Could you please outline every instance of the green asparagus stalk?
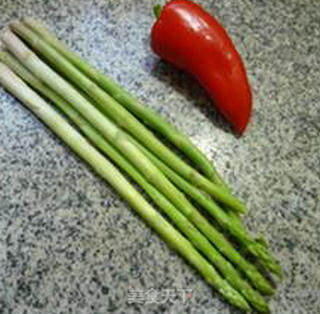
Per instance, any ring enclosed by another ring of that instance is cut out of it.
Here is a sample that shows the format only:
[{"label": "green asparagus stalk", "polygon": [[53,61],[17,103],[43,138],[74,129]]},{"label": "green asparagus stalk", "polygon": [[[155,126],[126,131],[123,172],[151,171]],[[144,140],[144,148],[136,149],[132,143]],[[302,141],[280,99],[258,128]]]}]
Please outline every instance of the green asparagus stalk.
[{"label": "green asparagus stalk", "polygon": [[246,311],[250,309],[249,305],[241,295],[228,284],[218,273],[213,266],[208,263],[197,251],[191,243],[186,239],[169,223],[155,210],[107,159],[91,145],[64,119],[7,67],[2,63],[0,63],[0,83],[15,96],[19,99],[45,123],[50,128],[78,155],[84,160],[120,194],[136,211],[141,216],[145,219],[147,223],[163,237],[167,243],[171,246],[178,252],[202,274],[208,283],[218,290],[230,303]]},{"label": "green asparagus stalk", "polygon": [[[137,147],[127,140],[127,136],[122,132],[96,109],[83,97],[40,60],[37,56],[24,46],[20,40],[9,31],[4,35],[4,40],[7,45],[25,65],[41,79],[49,85],[56,88],[59,94],[64,97],[80,111],[82,115],[89,119],[91,123],[97,127],[104,137],[116,143],[117,148],[126,152],[126,157],[130,159],[135,165],[145,173],[149,181],[156,186],[188,217],[190,216],[197,224],[198,228],[214,243],[221,242],[221,238],[204,217],[196,212],[197,219],[193,214],[195,210],[187,200],[182,193],[176,190],[174,186],[163,176],[145,156],[140,150],[134,149]],[[235,255],[236,252],[231,245],[228,250],[224,250],[224,245],[220,243],[222,246],[220,249],[234,257],[233,260],[239,260]]]},{"label": "green asparagus stalk", "polygon": [[[240,221],[236,220],[227,213],[213,201],[202,193],[202,191],[196,188],[173,171],[154,155],[134,139],[130,137],[131,141],[136,144],[139,148],[177,187],[205,209],[222,227],[236,238],[238,242],[244,246],[246,250],[256,257],[264,268],[274,273],[281,278],[282,276],[282,271],[281,267],[274,257],[268,252],[268,248],[259,241],[254,240],[248,233],[243,225]],[[272,294],[274,291],[267,280],[259,273],[255,267],[244,259],[240,260],[243,264],[240,268],[244,271],[255,287],[262,292],[266,294]]]},{"label": "green asparagus stalk", "polygon": [[167,139],[184,153],[190,160],[194,162],[199,169],[210,179],[217,184],[222,183],[221,177],[213,166],[202,152],[183,134],[154,111],[143,104],[142,103],[109,77],[106,76],[81,59],[78,55],[69,50],[67,46],[56,38],[48,29],[39,22],[31,18],[27,18],[22,21],[43,39],[65,57],[86,75],[126,108],[128,110],[142,120],[153,129],[159,132]]},{"label": "green asparagus stalk", "polygon": [[[75,67],[70,62],[44,41],[35,33],[19,22],[14,22],[10,24],[11,29],[32,46],[32,48],[42,55],[46,59],[62,74],[90,96],[100,108],[102,112],[104,112],[120,126],[125,129],[138,140],[141,141],[162,160],[171,166],[183,176],[209,193],[217,200],[227,205],[231,208],[242,213],[246,211],[245,205],[230,194],[226,189],[214,184],[204,177],[198,172],[183,161],[171,151],[146,128],[131,114],[117,102]],[[46,76],[46,73],[42,73],[42,76]]]},{"label": "green asparagus stalk", "polygon": [[223,254],[236,264],[240,260],[241,256],[221,233],[217,231],[197,209],[191,205],[183,193],[178,190],[167,178],[145,155],[128,137],[126,133],[120,129],[104,116],[67,82],[65,81],[45,64],[29,49],[9,30],[3,35],[3,40],[7,47],[19,60],[23,64],[35,75],[68,101],[83,116],[100,131],[102,135],[124,154],[137,169],[143,173],[147,180],[157,188],[191,221],[196,225],[199,229],[220,251]]},{"label": "green asparagus stalk", "polygon": [[269,312],[268,306],[260,294],[253,290],[251,286],[243,280],[238,272],[210,243],[190,222],[187,218],[176,209],[174,205],[170,202],[141,175],[137,169],[133,167],[127,159],[126,159],[93,128],[86,120],[57,94],[47,87],[18,62],[14,57],[7,53],[0,52],[0,61],[4,62],[10,68],[33,88],[50,100],[72,120],[87,137],[90,141],[115,163],[136,181],[148,194],[151,198],[174,222],[178,227],[190,240],[221,272],[231,285],[235,288],[258,310],[262,312]]},{"label": "green asparagus stalk", "polygon": [[[67,100],[84,116],[94,125],[95,125],[105,138],[115,144],[117,148],[125,152],[127,158],[146,175],[150,183],[155,185],[161,192],[173,202],[173,204],[195,223],[200,230],[218,247],[221,252],[234,262],[238,263],[240,255],[234,249],[224,237],[212,227],[209,223],[188,201],[181,192],[178,191],[167,179],[140,150],[127,139],[127,135],[118,128],[109,120],[96,109],[69,84],[47,66],[31,51],[11,32],[7,31],[4,37],[4,41],[12,52],[37,76],[58,92],[63,97]],[[226,245],[228,249],[225,249]]]}]

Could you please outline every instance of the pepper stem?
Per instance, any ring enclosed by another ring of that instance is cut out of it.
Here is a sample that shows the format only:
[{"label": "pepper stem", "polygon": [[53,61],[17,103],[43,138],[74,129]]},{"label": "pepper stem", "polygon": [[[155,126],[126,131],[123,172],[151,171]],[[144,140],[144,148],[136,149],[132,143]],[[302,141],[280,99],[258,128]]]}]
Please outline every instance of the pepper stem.
[{"label": "pepper stem", "polygon": [[155,17],[158,19],[160,17],[162,9],[162,6],[160,4],[156,4],[153,9]]}]

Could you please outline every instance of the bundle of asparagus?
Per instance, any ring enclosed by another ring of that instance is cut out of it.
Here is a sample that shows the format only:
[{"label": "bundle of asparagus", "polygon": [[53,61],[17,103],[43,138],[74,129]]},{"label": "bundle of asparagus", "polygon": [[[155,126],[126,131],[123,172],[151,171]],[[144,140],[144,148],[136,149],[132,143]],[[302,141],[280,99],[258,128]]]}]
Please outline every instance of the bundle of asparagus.
[{"label": "bundle of asparagus", "polygon": [[[189,200],[190,198],[211,215],[213,219],[249,253],[253,256],[261,267],[281,277],[282,273],[281,268],[264,243],[253,238],[246,230],[238,214],[245,212],[245,205],[231,194],[230,190],[216,170],[202,153],[192,144],[190,140],[157,114],[143,105],[116,83],[89,65],[72,52],[40,23],[31,19],[12,22],[2,38],[8,52],[0,52],[0,81],[5,88],[18,98],[46,124],[99,174],[111,184],[119,193],[166,241],[201,273],[208,283],[220,292],[230,303],[246,311],[252,307],[261,312],[269,312],[269,307],[262,294],[267,295],[273,294],[274,290],[270,283],[261,273],[258,267],[244,258],[234,247],[228,237],[214,226]],[[176,228],[145,200],[126,179],[116,166],[134,180],[147,194],[176,227]],[[186,163],[157,138],[147,126],[155,130],[184,153],[191,163]],[[56,106],[60,111],[54,110],[51,106]],[[67,122],[72,120],[74,127]]]}]

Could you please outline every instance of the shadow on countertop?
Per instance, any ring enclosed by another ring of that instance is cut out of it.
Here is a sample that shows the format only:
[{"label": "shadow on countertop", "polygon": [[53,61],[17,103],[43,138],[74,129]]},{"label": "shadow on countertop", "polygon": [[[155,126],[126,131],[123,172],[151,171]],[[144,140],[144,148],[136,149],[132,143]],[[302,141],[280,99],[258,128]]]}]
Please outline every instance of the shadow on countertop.
[{"label": "shadow on countertop", "polygon": [[238,136],[229,123],[219,112],[212,100],[206,92],[197,81],[197,80],[190,75],[178,69],[166,62],[162,60],[158,59],[153,60],[151,75],[155,77],[164,83],[183,95],[187,99],[195,106],[199,109],[202,114],[209,120],[212,122],[215,127],[219,128],[225,132],[233,134],[236,138]]}]

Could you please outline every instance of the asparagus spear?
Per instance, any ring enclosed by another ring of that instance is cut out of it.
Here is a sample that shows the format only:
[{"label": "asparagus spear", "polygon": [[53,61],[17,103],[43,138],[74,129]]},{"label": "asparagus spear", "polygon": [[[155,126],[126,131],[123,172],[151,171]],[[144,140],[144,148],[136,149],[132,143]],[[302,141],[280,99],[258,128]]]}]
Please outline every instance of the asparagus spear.
[{"label": "asparagus spear", "polygon": [[[154,155],[133,138],[130,137],[131,141],[136,144],[155,165],[180,189],[210,213],[220,225],[237,239],[246,249],[249,252],[256,257],[264,268],[276,274],[281,278],[282,276],[282,271],[281,267],[274,257],[269,253],[267,246],[262,244],[261,241],[256,241],[250,236],[241,222],[233,218],[214,202],[202,193],[202,191],[196,188],[173,171]],[[259,273],[255,267],[244,259],[242,259],[243,265],[241,268],[248,276],[255,287],[265,294],[272,294],[274,291],[267,280]]]},{"label": "asparagus spear", "polygon": [[138,140],[142,142],[162,160],[173,167],[178,172],[188,180],[192,181],[196,185],[202,188],[213,196],[217,200],[227,205],[231,208],[244,214],[246,210],[245,205],[234,197],[225,189],[211,182],[194,169],[184,162],[170,150],[160,141],[131,114],[116,101],[106,93],[92,81],[88,78],[52,47],[44,41],[35,33],[19,22],[14,22],[10,24],[11,29],[20,36],[45,58],[62,74],[80,88],[92,98],[103,112],[105,113],[119,125],[125,129]]},{"label": "asparagus spear", "polygon": [[159,132],[167,139],[178,148],[186,154],[209,179],[218,184],[222,182],[220,175],[202,152],[183,134],[154,111],[148,107],[144,106],[141,102],[110,78],[106,76],[93,67],[88,63],[84,61],[76,54],[70,51],[66,45],[60,41],[44,26],[39,22],[31,18],[27,18],[23,20],[25,24],[44,39],[48,43],[54,47],[57,51],[63,55],[72,63],[86,75],[95,82],[128,110],[142,120],[153,129]]},{"label": "asparagus spear", "polygon": [[214,268],[201,256],[190,242],[186,239],[169,223],[155,210],[107,159],[85,140],[86,139],[72,127],[53,109],[6,66],[0,62],[0,83],[15,96],[18,98],[60,137],[72,150],[84,160],[120,194],[152,228],[156,230],[166,241],[201,273],[209,284],[216,288],[229,302],[238,307],[245,310],[251,309],[245,299],[224,280],[221,277]]},{"label": "asparagus spear", "polygon": [[108,157],[128,174],[144,189],[157,205],[161,208],[200,251],[217,267],[232,286],[242,293],[247,300],[258,310],[262,312],[269,312],[268,306],[260,294],[253,290],[251,286],[243,280],[238,272],[210,243],[189,221],[186,217],[179,212],[172,203],[167,200],[160,192],[147,182],[147,180],[127,160],[93,128],[85,119],[57,94],[47,87],[18,62],[14,57],[7,53],[0,53],[0,60],[10,67],[16,73],[32,87],[44,96],[50,100],[70,118],[89,139],[95,145]]},{"label": "asparagus spear", "polygon": [[118,149],[142,172],[148,181],[156,187],[191,221],[205,234],[210,241],[216,245],[221,252],[236,264],[241,256],[221,233],[216,230],[207,220],[187,199],[145,155],[128,137],[127,134],[120,129],[104,116],[67,82],[65,81],[45,64],[15,36],[9,29],[4,35],[3,39],[8,48],[30,71],[63,97],[91,123],[109,141]]}]

